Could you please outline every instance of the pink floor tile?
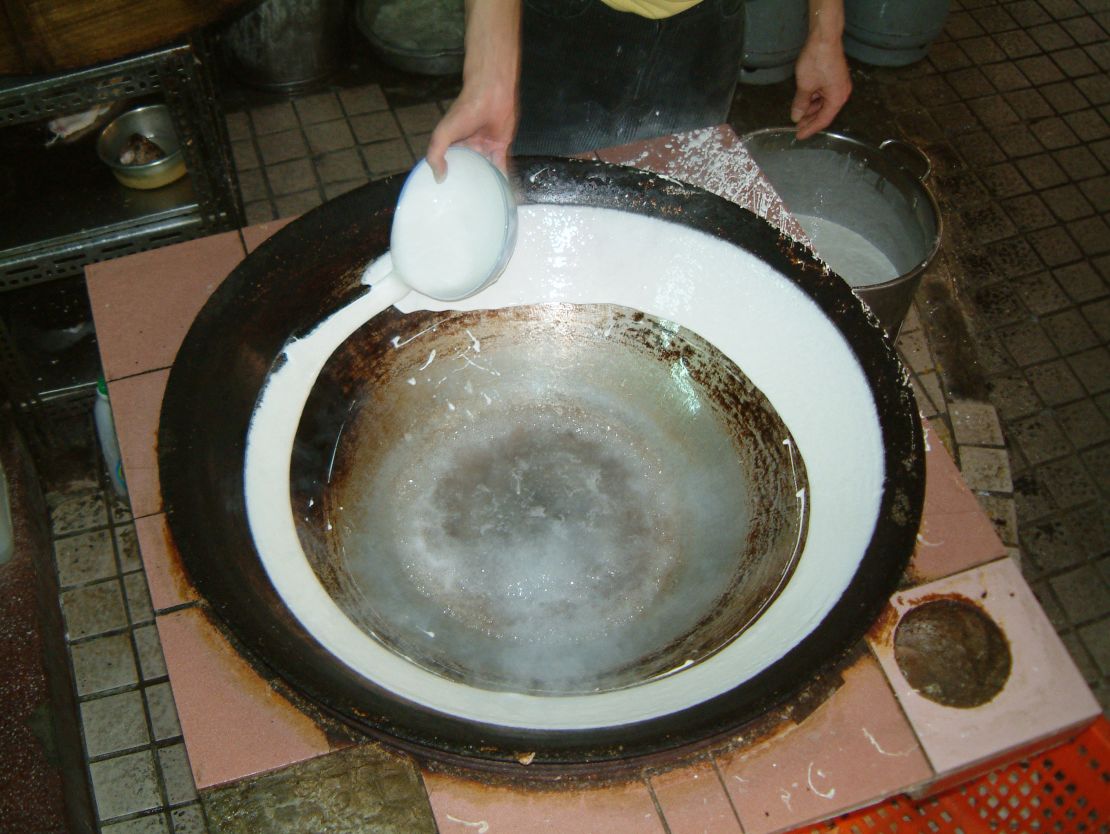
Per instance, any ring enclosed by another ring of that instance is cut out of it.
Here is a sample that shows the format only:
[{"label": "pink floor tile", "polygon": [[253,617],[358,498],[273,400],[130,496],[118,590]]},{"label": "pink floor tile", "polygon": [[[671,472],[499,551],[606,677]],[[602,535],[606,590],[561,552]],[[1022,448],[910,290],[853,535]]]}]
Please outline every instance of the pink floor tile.
[{"label": "pink floor tile", "polygon": [[108,380],[170,366],[191,323],[213,290],[245,255],[239,233],[234,231],[90,265],[86,268],[87,284],[103,366]]},{"label": "pink floor tile", "polygon": [[252,252],[263,242],[280,229],[287,225],[297,218],[289,217],[253,225],[242,230],[243,239],[246,245],[247,253]]},{"label": "pink floor tile", "polygon": [[[889,612],[867,638],[940,779],[966,771],[970,777],[978,764],[995,761],[1007,753],[1023,753],[1040,740],[1056,739],[1062,731],[1083,725],[1099,715],[1099,706],[1013,561],[1005,558],[932,583],[893,595]],[[912,688],[898,667],[892,642],[898,625],[905,613],[924,603],[940,599],[964,602],[981,610],[1000,627],[1008,643],[1012,661],[1011,673],[1002,690],[984,705],[967,708],[945,706],[929,699]]]},{"label": "pink floor tile", "polygon": [[926,488],[922,523],[909,571],[916,583],[932,581],[1002,557],[1007,553],[992,524],[967,486],[944,446],[931,432],[926,421]]},{"label": "pink floor tile", "polygon": [[646,783],[637,780],[601,788],[574,788],[567,786],[539,789],[520,786],[492,786],[481,781],[433,772],[424,772],[424,780],[440,834],[474,834],[478,831],[494,834],[539,834],[543,832],[562,834],[661,834],[665,833]]},{"label": "pink floor tile", "polygon": [[764,745],[718,757],[718,763],[745,834],[767,834],[822,820],[906,790],[931,778],[933,773],[877,662],[867,655],[843,673],[844,682],[840,689],[800,724],[786,730]]},{"label": "pink floor tile", "polygon": [[701,761],[694,764],[650,777],[650,783],[662,812],[670,834],[742,834],[738,819],[723,785],[722,778],[713,761]]},{"label": "pink floor tile", "polygon": [[599,151],[598,155],[604,161],[656,172],[698,186],[743,206],[797,240],[806,240],[805,234],[795,219],[787,211],[780,197],[755,164],[740,139],[729,126],[723,125]]},{"label": "pink floor tile", "polygon": [[197,787],[205,788],[282,767],[330,752],[332,748],[322,730],[267,683],[227,642],[199,607],[193,607],[158,616],[157,623],[190,764]]},{"label": "pink floor tile", "polygon": [[157,460],[157,436],[162,398],[169,375],[169,370],[160,370],[116,380],[109,384],[109,392],[132,512],[136,518],[160,512],[162,508],[162,502]]},{"label": "pink floor tile", "polygon": [[186,574],[177,548],[173,540],[164,513],[159,513],[135,519],[136,533],[148,583],[153,607],[156,612],[198,600],[198,595]]}]

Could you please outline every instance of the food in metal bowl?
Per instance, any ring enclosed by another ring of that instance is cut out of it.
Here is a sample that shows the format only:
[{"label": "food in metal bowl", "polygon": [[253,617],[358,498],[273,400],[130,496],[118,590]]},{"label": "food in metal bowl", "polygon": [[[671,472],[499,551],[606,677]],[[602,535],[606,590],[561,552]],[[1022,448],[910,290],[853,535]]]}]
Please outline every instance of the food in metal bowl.
[{"label": "food in metal bowl", "polygon": [[168,107],[162,103],[133,108],[121,114],[104,129],[97,142],[97,151],[102,161],[110,167],[119,182],[125,186],[138,189],[153,189],[162,187],[178,180],[187,172],[181,148]]},{"label": "food in metal bowl", "polygon": [[132,133],[120,154],[119,160],[121,164],[130,166],[143,165],[165,158],[165,151],[156,143],[139,133]]}]

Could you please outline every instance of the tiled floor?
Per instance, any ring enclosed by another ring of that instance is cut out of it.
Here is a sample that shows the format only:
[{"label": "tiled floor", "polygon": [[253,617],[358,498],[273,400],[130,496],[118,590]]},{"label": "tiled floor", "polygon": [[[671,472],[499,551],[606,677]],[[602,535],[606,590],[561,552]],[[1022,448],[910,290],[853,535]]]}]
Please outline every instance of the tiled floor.
[{"label": "tiled floor", "polygon": [[[86,478],[69,481],[66,491],[49,493],[61,603],[72,662],[93,796],[103,831],[118,834],[155,834],[159,832],[202,832],[206,829],[189,768],[157,633],[130,512],[95,476],[95,458],[89,453]],[[90,424],[77,445],[90,450],[95,448]]]},{"label": "tiled floor", "polygon": [[430,133],[441,116],[446,103],[431,101],[392,107],[380,84],[362,84],[270,103],[230,113],[227,118],[248,224],[300,214],[328,199],[370,181],[407,170],[424,154]]},{"label": "tiled floor", "polygon": [[[898,134],[927,149],[936,169],[932,185],[945,211],[946,239],[899,346],[914,377],[921,406],[959,458],[965,479],[978,492],[1006,543],[1020,550],[1024,573],[1104,707],[1110,703],[1110,482],[1110,227],[1110,0],[955,0],[945,31],[924,62],[902,70],[855,69],[856,93],[839,124],[875,140]],[[207,828],[187,766],[129,514],[111,497],[90,453],[82,476],[51,496],[56,555],[94,794],[105,833],[205,832]],[[296,215],[345,190],[411,167],[452,92],[450,84],[396,78],[364,66],[327,90],[289,100],[230,91],[228,117],[249,223]],[[732,117],[738,130],[785,123],[790,84],[742,91]],[[86,448],[92,448],[91,426],[84,426]]]},{"label": "tiled floor", "polygon": [[967,358],[969,385],[981,384],[986,397],[997,409],[1010,456],[1024,573],[1104,707],[1110,702],[1110,480],[1110,225],[1110,4],[1103,0],[1050,0],[1015,2],[964,0],[955,3],[943,37],[933,46],[927,63],[915,72],[887,73],[887,98],[905,135],[928,149],[939,169],[935,187],[948,215],[946,252],[956,293],[968,302],[972,349]]}]

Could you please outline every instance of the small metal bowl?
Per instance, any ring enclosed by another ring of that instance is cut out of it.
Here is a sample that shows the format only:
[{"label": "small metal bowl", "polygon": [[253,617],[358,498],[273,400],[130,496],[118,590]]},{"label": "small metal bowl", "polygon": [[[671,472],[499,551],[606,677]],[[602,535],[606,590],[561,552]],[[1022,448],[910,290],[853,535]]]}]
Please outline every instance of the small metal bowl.
[{"label": "small metal bowl", "polygon": [[[179,140],[175,132],[168,107],[162,103],[135,108],[123,113],[111,122],[100,134],[97,144],[98,154],[103,162],[110,167],[120,183],[127,187],[139,189],[155,189],[173,182],[182,177],[186,170]],[[128,165],[120,163],[120,154],[134,133],[141,134],[162,148],[166,155],[161,159],[146,164]]]}]

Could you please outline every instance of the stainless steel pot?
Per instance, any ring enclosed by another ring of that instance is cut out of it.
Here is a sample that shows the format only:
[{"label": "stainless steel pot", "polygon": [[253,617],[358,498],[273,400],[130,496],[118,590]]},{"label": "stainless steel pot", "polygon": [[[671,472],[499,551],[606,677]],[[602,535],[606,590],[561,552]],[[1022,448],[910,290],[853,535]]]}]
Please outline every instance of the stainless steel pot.
[{"label": "stainless steel pot", "polygon": [[877,146],[842,134],[822,132],[804,141],[797,141],[793,128],[772,128],[747,134],[742,141],[773,186],[811,238],[815,250],[870,307],[891,339],[895,339],[923,274],[939,248],[942,231],[941,213],[938,204],[925,183],[931,171],[928,158],[917,148],[899,140],[887,140]]}]

